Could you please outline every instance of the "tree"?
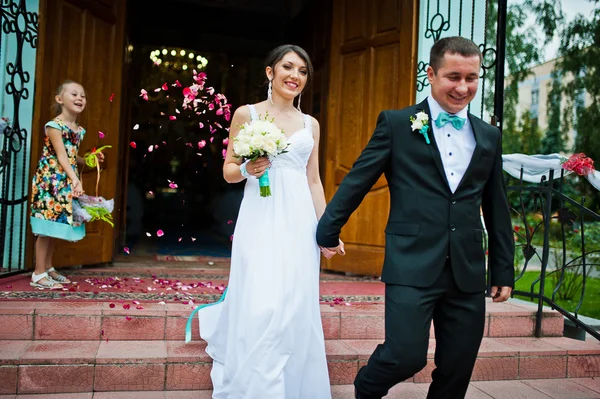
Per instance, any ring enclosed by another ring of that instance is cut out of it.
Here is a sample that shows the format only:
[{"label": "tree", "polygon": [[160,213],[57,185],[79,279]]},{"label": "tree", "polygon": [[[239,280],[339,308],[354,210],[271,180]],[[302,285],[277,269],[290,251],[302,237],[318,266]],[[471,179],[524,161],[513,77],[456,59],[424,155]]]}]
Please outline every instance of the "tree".
[{"label": "tree", "polygon": [[503,153],[514,153],[535,154],[540,152],[542,145],[542,133],[536,122],[531,117],[530,110],[526,110],[521,116],[519,120],[506,125],[503,131]]},{"label": "tree", "polygon": [[[522,152],[521,146],[522,130],[518,128],[517,111],[517,105],[519,101],[518,90],[518,85],[532,74],[531,68],[540,63],[543,58],[543,47],[539,44],[550,42],[559,24],[564,18],[560,8],[555,9],[555,3],[544,0],[526,0],[522,2],[510,4],[507,11],[505,64],[506,76],[504,92],[503,149],[504,153]],[[486,37],[494,39],[497,35],[497,2],[490,2],[488,20],[493,22],[486,26]],[[537,30],[527,24],[530,13],[536,16],[535,25],[542,26],[545,34],[544,41],[539,37]],[[492,110],[494,106],[494,90],[489,90],[485,95],[485,105],[488,110]],[[493,68],[487,71],[485,78],[487,87],[493,87],[495,78],[495,72]]]},{"label": "tree", "polygon": [[[595,4],[595,9],[589,18],[580,14],[562,30],[559,52],[560,59],[556,66],[565,74],[573,78],[562,85],[562,91],[567,99],[567,109],[573,111],[573,117],[566,120],[565,128],[573,127],[577,133],[573,152],[582,152],[600,164],[600,0],[589,0]],[[588,198],[588,205],[593,209],[600,209],[600,194],[584,180],[580,186],[581,193]]]},{"label": "tree", "polygon": [[551,74],[551,88],[547,100],[547,117],[548,125],[545,136],[542,141],[542,151],[544,154],[559,153],[566,151],[566,132],[569,130],[562,130],[565,126],[561,124],[561,116],[563,112],[561,108],[562,100],[562,90],[561,90],[563,75],[560,70],[554,69]]}]

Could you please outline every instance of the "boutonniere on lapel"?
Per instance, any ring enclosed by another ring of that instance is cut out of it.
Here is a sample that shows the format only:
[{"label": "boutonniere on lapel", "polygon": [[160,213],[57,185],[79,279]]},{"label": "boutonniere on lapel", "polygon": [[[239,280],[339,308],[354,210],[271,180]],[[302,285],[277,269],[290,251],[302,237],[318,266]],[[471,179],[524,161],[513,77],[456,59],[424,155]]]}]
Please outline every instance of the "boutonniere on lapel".
[{"label": "boutonniere on lapel", "polygon": [[416,131],[424,136],[426,143],[430,145],[430,141],[428,136],[429,124],[429,117],[427,113],[420,111],[414,116],[409,117],[411,124],[412,131]]}]

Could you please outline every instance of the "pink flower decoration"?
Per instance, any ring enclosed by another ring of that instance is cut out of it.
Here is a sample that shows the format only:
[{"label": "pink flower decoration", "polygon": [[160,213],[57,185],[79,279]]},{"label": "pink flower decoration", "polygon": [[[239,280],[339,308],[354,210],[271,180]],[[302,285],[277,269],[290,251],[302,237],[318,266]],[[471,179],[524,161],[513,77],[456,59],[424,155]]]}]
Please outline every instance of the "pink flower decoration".
[{"label": "pink flower decoration", "polygon": [[159,238],[160,237],[164,236],[164,232],[162,230],[158,230],[156,234]]},{"label": "pink flower decoration", "polygon": [[123,307],[123,309],[128,310],[130,309],[130,305],[128,304],[124,304]]},{"label": "pink flower decoration", "polygon": [[128,247],[124,247],[124,252],[129,255],[130,253],[130,249]]},{"label": "pink flower decoration", "polygon": [[129,316],[127,316],[125,317],[127,321],[129,321],[133,319]]},{"label": "pink flower decoration", "polygon": [[204,140],[202,140],[198,142],[198,148],[200,148],[200,149],[205,147],[206,145],[206,141]]},{"label": "pink flower decoration", "polygon": [[204,125],[201,121],[199,124],[199,128],[201,129],[204,128]]},{"label": "pink flower decoration", "polygon": [[226,138],[224,139],[223,140],[223,145],[228,145],[229,141],[229,140],[230,139]]},{"label": "pink flower decoration", "polygon": [[568,171],[571,171],[581,176],[592,174],[594,171],[594,161],[583,153],[579,153],[577,154],[573,154],[569,159],[562,163],[562,168]]},{"label": "pink flower decoration", "polygon": [[141,89],[140,93],[141,91],[140,97],[141,97],[146,101],[148,101],[148,95],[146,90],[145,89]]},{"label": "pink flower decoration", "polygon": [[168,117],[170,118],[169,119],[172,121],[176,120],[177,119],[176,116],[172,115]]},{"label": "pink flower decoration", "polygon": [[113,102],[115,95],[115,93],[112,93],[110,96],[109,101],[112,102]]},{"label": "pink flower decoration", "polygon": [[110,303],[109,306],[111,308],[115,308],[116,305],[114,303]]},{"label": "pink flower decoration", "polygon": [[104,139],[105,137],[105,133],[104,133],[100,131],[98,133],[100,139]]},{"label": "pink flower decoration", "polygon": [[137,149],[137,144],[133,141],[132,140],[129,144],[129,146],[135,149],[136,147]]},{"label": "pink flower decoration", "polygon": [[226,158],[227,150],[225,149],[222,150],[222,155],[224,159]]},{"label": "pink flower decoration", "polygon": [[168,91],[168,87],[167,83],[164,83],[161,88],[163,89],[161,90]]}]

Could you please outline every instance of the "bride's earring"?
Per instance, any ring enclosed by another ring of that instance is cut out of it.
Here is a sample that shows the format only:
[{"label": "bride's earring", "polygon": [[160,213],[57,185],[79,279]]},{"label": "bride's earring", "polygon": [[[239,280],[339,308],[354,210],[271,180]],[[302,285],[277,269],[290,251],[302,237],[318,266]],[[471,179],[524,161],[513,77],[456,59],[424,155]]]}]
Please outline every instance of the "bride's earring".
[{"label": "bride's earring", "polygon": [[271,104],[273,104],[272,93],[272,82],[273,81],[269,80],[268,89],[268,100],[269,100]]},{"label": "bride's earring", "polygon": [[298,102],[297,107],[298,111],[302,112],[301,110],[300,103],[301,105],[301,100],[302,92],[298,97]]}]

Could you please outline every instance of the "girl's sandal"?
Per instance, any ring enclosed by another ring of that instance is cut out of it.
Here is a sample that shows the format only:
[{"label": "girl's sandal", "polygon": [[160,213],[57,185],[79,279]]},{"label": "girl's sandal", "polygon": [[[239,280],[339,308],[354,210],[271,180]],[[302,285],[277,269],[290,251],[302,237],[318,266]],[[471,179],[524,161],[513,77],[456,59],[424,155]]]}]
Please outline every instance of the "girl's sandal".
[{"label": "girl's sandal", "polygon": [[34,273],[32,273],[30,285],[35,288],[42,289],[62,289],[63,287],[61,284],[55,281],[49,276],[46,271],[44,273],[37,275]]},{"label": "girl's sandal", "polygon": [[70,284],[71,282],[69,279],[62,275],[57,272],[54,267],[50,267],[52,268],[46,270],[46,273],[53,273],[57,276],[54,276],[50,275],[49,277],[56,282],[63,284]]}]

